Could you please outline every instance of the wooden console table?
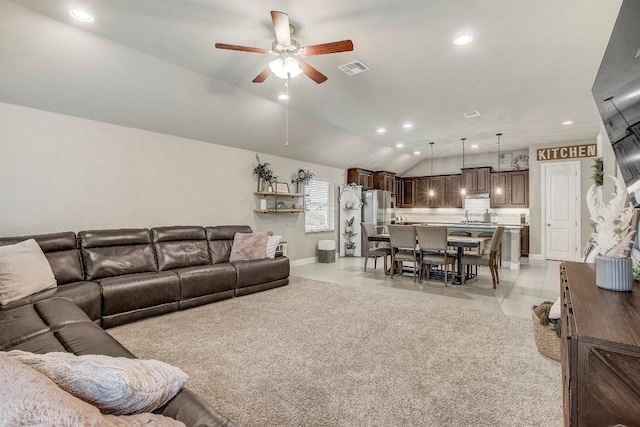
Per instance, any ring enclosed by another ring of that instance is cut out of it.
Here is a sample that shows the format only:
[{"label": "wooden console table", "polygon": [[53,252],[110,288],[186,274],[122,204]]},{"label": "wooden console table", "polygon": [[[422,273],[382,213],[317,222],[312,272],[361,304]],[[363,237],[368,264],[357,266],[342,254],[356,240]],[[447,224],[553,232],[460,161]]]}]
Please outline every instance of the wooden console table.
[{"label": "wooden console table", "polygon": [[636,284],[632,292],[617,292],[600,289],[595,285],[595,266],[591,264],[564,262],[560,268],[562,309],[562,371],[564,418],[564,426],[613,426],[619,424],[629,427],[640,427],[640,287]]}]

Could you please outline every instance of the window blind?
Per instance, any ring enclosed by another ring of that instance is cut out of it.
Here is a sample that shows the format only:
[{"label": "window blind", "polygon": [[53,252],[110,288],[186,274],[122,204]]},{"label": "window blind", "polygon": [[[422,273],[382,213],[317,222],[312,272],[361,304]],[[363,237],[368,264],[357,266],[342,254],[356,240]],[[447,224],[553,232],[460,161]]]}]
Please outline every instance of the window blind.
[{"label": "window blind", "polygon": [[335,211],[334,192],[335,183],[328,181],[314,179],[305,186],[305,231],[309,233],[316,232],[332,231],[335,229],[334,224]]}]

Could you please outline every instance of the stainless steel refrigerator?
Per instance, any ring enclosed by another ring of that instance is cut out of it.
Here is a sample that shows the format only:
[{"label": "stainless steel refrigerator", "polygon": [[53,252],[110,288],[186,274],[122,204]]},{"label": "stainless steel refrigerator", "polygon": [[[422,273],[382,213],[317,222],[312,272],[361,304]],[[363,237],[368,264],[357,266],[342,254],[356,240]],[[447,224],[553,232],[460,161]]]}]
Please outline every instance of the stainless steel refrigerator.
[{"label": "stainless steel refrigerator", "polygon": [[[362,209],[362,222],[375,224],[379,233],[386,231],[386,226],[391,223],[391,219],[394,213],[394,205],[390,191],[376,190],[367,190],[362,193],[363,204]],[[368,243],[362,235],[362,244],[361,248],[363,248],[362,255],[366,254],[366,248],[368,248]]]}]

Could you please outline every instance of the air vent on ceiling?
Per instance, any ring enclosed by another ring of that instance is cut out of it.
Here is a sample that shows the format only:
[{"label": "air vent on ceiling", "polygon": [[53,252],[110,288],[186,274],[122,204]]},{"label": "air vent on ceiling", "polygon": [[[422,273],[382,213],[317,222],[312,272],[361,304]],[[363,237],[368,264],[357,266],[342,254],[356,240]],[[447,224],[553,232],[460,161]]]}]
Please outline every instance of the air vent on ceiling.
[{"label": "air vent on ceiling", "polygon": [[481,114],[478,110],[470,112],[464,113],[463,112],[463,116],[466,118],[473,118],[480,117],[481,115]]},{"label": "air vent on ceiling", "polygon": [[347,75],[352,76],[370,70],[365,64],[358,60],[339,66],[339,69],[346,73]]},{"label": "air vent on ceiling", "polygon": [[634,59],[636,59],[640,58],[640,49],[637,50],[639,51],[637,51],[635,56]]}]

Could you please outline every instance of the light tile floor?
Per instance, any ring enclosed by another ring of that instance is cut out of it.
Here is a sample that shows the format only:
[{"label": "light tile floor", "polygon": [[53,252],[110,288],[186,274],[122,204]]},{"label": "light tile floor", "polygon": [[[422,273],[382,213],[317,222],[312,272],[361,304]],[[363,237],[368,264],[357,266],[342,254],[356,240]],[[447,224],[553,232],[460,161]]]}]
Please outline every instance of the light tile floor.
[{"label": "light tile floor", "polygon": [[422,284],[414,282],[410,274],[396,276],[392,279],[385,275],[382,259],[379,259],[378,268],[373,268],[373,259],[369,260],[366,273],[363,269],[365,258],[353,257],[337,258],[335,263],[316,263],[293,267],[290,275],[364,288],[379,286],[395,290],[400,293],[417,298],[424,298],[434,301],[485,310],[491,312],[499,311],[505,314],[529,318],[532,305],[536,305],[545,300],[554,301],[559,295],[560,290],[559,269],[560,262],[532,260],[522,257],[519,271],[504,267],[499,270],[500,283],[494,291],[492,286],[491,277],[488,267],[479,267],[477,278],[466,281],[464,286],[445,285],[442,280],[423,281]]}]

